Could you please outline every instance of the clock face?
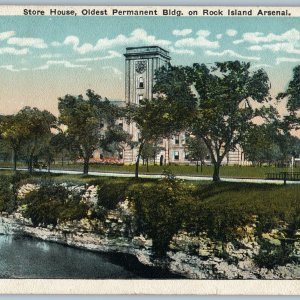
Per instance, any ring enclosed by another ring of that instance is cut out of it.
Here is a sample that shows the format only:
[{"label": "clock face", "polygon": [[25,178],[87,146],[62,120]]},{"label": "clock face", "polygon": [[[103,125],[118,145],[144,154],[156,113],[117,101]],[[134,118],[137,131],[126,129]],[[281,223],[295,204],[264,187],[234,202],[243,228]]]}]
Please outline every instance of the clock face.
[{"label": "clock face", "polygon": [[147,64],[145,60],[143,61],[137,61],[135,64],[135,69],[137,73],[141,73],[140,74],[145,72],[147,68]]}]

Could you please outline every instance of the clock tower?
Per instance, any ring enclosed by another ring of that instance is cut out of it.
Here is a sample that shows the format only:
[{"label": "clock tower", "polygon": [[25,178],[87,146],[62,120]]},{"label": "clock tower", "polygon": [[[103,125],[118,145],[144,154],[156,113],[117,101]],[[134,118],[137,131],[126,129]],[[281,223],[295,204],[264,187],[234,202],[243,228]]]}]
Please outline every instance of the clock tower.
[{"label": "clock tower", "polygon": [[154,77],[155,73],[159,68],[168,64],[170,60],[169,52],[165,50],[158,46],[145,46],[141,47],[132,47],[126,48],[125,59],[125,95],[126,103],[132,103],[139,104],[139,101],[144,98],[151,99],[152,97],[152,91],[154,84]]}]

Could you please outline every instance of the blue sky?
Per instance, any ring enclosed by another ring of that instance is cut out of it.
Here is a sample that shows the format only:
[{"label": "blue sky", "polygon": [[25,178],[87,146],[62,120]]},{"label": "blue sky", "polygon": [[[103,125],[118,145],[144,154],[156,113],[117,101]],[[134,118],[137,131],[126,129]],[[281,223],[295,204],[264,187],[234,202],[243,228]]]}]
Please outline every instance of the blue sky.
[{"label": "blue sky", "polygon": [[57,98],[66,94],[81,94],[90,87],[98,93],[111,99],[124,99],[124,59],[123,54],[127,46],[158,45],[170,51],[173,65],[190,65],[195,62],[204,63],[237,59],[251,62],[253,70],[262,67],[266,70],[272,83],[272,94],[275,95],[285,88],[292,75],[292,70],[300,61],[300,18],[252,17],[248,18],[230,17],[111,17],[56,17],[0,16],[0,75],[1,89],[0,100],[1,104],[0,113],[14,113],[25,105],[36,106],[57,113]]}]

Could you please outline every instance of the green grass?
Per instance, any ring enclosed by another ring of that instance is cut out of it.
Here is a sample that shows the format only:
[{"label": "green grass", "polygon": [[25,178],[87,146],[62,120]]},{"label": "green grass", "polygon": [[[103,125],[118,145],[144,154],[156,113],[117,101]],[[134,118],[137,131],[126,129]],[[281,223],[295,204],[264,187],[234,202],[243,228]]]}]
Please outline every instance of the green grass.
[{"label": "green grass", "polygon": [[[265,178],[266,173],[276,173],[286,171],[291,171],[287,168],[279,168],[272,166],[226,166],[222,166],[220,171],[221,177],[249,178]],[[161,166],[149,165],[149,172],[147,172],[146,166],[141,165],[139,170],[141,174],[161,174],[166,167],[176,175],[183,175],[206,176],[212,176],[213,172],[213,166],[203,166],[203,172],[196,172],[196,166],[179,165]],[[90,171],[108,172],[127,173],[134,173],[135,167],[134,165],[115,166],[116,165],[100,165],[90,164]],[[67,170],[82,171],[82,164],[66,164],[62,167],[59,163],[54,165],[52,165],[52,169],[60,170],[62,169]],[[0,167],[11,167],[12,165],[6,162],[7,163],[0,162]],[[18,164],[19,167],[27,167],[24,165]],[[297,169],[300,171],[300,168]]]}]

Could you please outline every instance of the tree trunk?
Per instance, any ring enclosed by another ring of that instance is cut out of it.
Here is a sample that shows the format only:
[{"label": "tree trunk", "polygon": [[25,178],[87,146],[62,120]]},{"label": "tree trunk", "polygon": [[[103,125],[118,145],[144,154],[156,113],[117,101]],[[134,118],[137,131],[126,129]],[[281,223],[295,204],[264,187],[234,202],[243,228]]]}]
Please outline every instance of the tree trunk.
[{"label": "tree trunk", "polygon": [[64,164],[64,155],[62,153],[61,160],[61,165],[63,168]]},{"label": "tree trunk", "polygon": [[12,153],[13,157],[13,171],[16,172],[17,170],[17,155],[16,150],[13,150],[13,155]]},{"label": "tree trunk", "polygon": [[89,156],[85,156],[84,158],[83,173],[84,175],[88,175],[89,169]]},{"label": "tree trunk", "polygon": [[139,147],[138,153],[135,165],[135,178],[138,178],[139,172],[139,163],[141,155],[142,150],[143,150],[144,143],[141,143]]},{"label": "tree trunk", "polygon": [[149,172],[149,159],[147,157],[146,162],[147,172]]},{"label": "tree trunk", "polygon": [[199,171],[199,161],[197,159],[196,164],[196,170],[198,174]]},{"label": "tree trunk", "polygon": [[220,162],[215,162],[214,165],[213,180],[215,182],[219,182],[220,180],[220,164],[221,166]]},{"label": "tree trunk", "polygon": [[201,161],[200,164],[201,169],[200,170],[202,174],[203,171],[203,161]]},{"label": "tree trunk", "polygon": [[29,156],[28,165],[28,169],[30,174],[32,174],[33,170],[33,155],[31,155]]}]

